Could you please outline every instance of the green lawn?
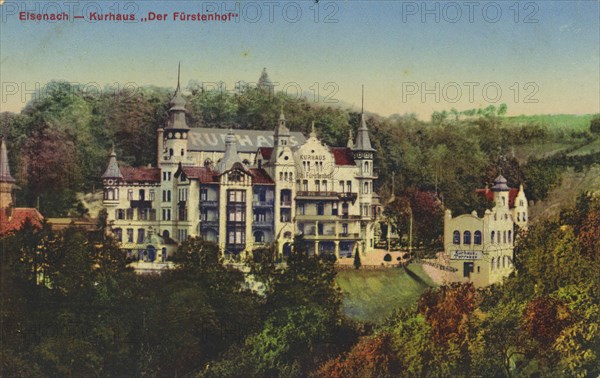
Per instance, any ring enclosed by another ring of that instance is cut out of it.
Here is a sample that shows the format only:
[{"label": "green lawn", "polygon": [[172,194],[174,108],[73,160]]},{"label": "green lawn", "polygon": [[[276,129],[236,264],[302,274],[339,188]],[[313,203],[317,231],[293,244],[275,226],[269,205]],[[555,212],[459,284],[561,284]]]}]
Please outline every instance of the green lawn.
[{"label": "green lawn", "polygon": [[344,294],[343,311],[349,317],[356,320],[376,322],[381,322],[397,308],[408,306],[416,302],[421,294],[428,288],[435,286],[420,265],[410,265],[409,269],[420,278],[420,281],[412,278],[403,269],[393,268],[382,270],[350,270],[338,272],[337,281]]},{"label": "green lawn", "polygon": [[580,131],[589,129],[590,122],[594,115],[592,114],[583,115],[561,114],[546,114],[542,115],[530,115],[510,116],[505,118],[504,123],[506,125],[521,126],[530,123],[536,123],[547,126],[549,130],[556,130],[560,129],[565,130],[575,130]]}]

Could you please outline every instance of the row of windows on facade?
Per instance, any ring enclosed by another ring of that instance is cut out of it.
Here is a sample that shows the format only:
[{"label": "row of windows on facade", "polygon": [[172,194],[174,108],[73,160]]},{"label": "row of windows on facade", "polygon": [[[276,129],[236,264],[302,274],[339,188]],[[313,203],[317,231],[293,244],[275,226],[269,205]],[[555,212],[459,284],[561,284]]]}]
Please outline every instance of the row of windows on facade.
[{"label": "row of windows on facade", "polygon": [[510,257],[506,256],[499,257],[496,259],[497,258],[492,258],[490,262],[490,266],[491,270],[499,269],[504,268],[510,267],[513,265],[511,260]]},{"label": "row of windows on facade", "polygon": [[[104,191],[104,200],[119,200],[119,188],[106,188]],[[148,197],[146,197],[146,193],[144,189],[140,189],[138,192],[138,196],[137,199],[141,201],[155,201],[155,190],[149,190]],[[188,189],[178,189],[178,201],[187,201],[188,197]],[[162,202],[171,202],[171,190],[162,190]],[[127,200],[131,201],[135,200],[134,195],[134,189],[128,189],[127,194]]]},{"label": "row of windows on facade", "polygon": [[[126,242],[131,243],[144,244],[146,241],[146,236],[151,237],[150,233],[147,234],[145,229],[141,228],[137,229],[137,239],[135,236],[135,229],[131,228],[126,228]],[[114,228],[113,232],[118,242],[123,242],[123,228]],[[187,229],[178,229],[178,235],[180,242],[188,238],[188,233]],[[169,234],[166,230],[162,233],[164,238],[169,238]]]},{"label": "row of windows on facade", "polygon": [[[329,167],[333,164],[329,163],[325,165],[323,161],[319,161],[313,162],[306,160],[308,161],[303,161],[302,164],[304,172],[308,172],[312,169],[315,171],[323,171],[325,167],[329,168]],[[370,166],[369,162],[364,162],[364,163],[361,167],[361,172],[364,174],[369,174],[370,172]]]},{"label": "row of windows on facade", "polygon": [[[324,223],[319,223],[315,226],[314,224],[308,224],[300,223],[298,227],[299,227],[299,231],[307,235],[320,235],[318,236],[326,235],[336,235],[336,231],[337,231],[335,227],[330,227],[326,229]],[[350,235],[349,230],[349,223],[342,223],[342,230],[339,236],[346,237]],[[355,237],[358,237],[358,233],[356,233]]]},{"label": "row of windows on facade", "polygon": [[[322,192],[335,191],[334,185],[329,186],[328,180],[314,180],[314,186],[316,192]],[[352,192],[352,181],[341,181],[340,179],[338,187],[338,192],[343,193],[348,193]],[[296,182],[298,191],[309,191],[309,184],[308,180],[297,180]],[[362,192],[367,195],[370,191],[370,182],[365,182],[362,188]]]},{"label": "row of windows on facade", "polygon": [[[502,232],[500,231],[491,231],[490,236],[491,243],[512,243],[512,230],[506,231],[506,230]],[[482,235],[481,231],[475,231],[473,235],[473,244],[478,245],[482,245]],[[462,239],[462,244],[468,245],[472,244],[471,239],[471,231],[464,231]],[[457,230],[453,232],[453,244],[461,244],[461,233]]]}]

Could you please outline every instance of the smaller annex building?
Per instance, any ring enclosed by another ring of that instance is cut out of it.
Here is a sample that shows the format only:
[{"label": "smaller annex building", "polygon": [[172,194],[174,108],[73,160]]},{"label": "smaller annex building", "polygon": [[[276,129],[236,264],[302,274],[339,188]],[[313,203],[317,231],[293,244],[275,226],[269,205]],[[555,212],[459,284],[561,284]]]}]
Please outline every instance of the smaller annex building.
[{"label": "smaller annex building", "polygon": [[450,267],[457,270],[451,277],[451,281],[462,282],[471,282],[477,287],[483,287],[499,282],[514,270],[513,259],[513,252],[516,227],[527,228],[527,203],[522,184],[518,190],[508,188],[506,179],[501,175],[495,179],[493,188],[476,191],[494,201],[496,205],[491,209],[486,210],[482,218],[474,211],[470,214],[466,214],[453,217],[451,210],[446,210],[444,220],[444,257]]}]

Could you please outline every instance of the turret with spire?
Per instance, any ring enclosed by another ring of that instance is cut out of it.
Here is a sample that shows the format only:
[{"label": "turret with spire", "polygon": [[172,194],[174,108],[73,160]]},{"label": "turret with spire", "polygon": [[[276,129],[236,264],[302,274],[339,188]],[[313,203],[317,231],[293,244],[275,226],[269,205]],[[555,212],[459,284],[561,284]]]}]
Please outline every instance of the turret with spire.
[{"label": "turret with spire", "polygon": [[13,192],[16,187],[14,183],[15,183],[15,179],[11,176],[8,158],[8,153],[6,143],[2,136],[0,143],[0,209],[4,210],[13,206]]},{"label": "turret with spire", "polygon": [[286,125],[286,121],[284,113],[282,107],[280,114],[277,125],[275,129],[274,136],[274,142],[273,160],[276,164],[281,157],[283,151],[289,147],[290,131]]},{"label": "turret with spire", "polygon": [[170,102],[169,116],[166,128],[158,130],[158,145],[160,149],[162,145],[161,138],[165,141],[164,151],[159,151],[159,161],[163,152],[166,152],[166,160],[173,163],[178,163],[187,160],[187,144],[188,134],[190,130],[186,120],[186,101],[182,94],[180,83],[180,65],[179,63],[178,70],[177,86],[173,97]]},{"label": "turret with spire", "polygon": [[352,128],[349,128],[348,139],[347,144],[347,148],[351,148],[350,149],[354,148],[354,138],[352,130]]},{"label": "turret with spire", "polygon": [[123,179],[123,177],[117,162],[115,149],[113,144],[113,146],[111,152],[109,156],[109,162],[107,167],[104,173],[101,177],[103,178],[101,179]]},{"label": "turret with spire", "polygon": [[495,202],[497,207],[502,207],[509,208],[509,195],[510,187],[508,187],[506,178],[504,178],[501,174],[495,179],[494,184],[491,188],[493,192]]},{"label": "turret with spire", "polygon": [[225,152],[223,158],[219,160],[216,166],[216,169],[219,174],[221,174],[233,168],[236,163],[243,165],[242,161],[238,153],[237,146],[237,140],[231,129],[230,129],[225,139]]}]

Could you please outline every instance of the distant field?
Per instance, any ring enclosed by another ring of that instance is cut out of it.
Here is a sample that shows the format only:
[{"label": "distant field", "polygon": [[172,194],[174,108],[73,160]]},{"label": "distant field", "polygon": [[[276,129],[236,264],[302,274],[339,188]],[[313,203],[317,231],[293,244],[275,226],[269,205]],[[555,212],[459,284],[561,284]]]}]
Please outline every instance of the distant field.
[{"label": "distant field", "polygon": [[428,288],[435,285],[419,265],[410,265],[409,269],[417,275],[422,282],[417,281],[408,275],[403,269],[393,268],[382,270],[350,270],[338,272],[337,281],[344,294],[343,311],[350,318],[363,321],[381,322],[397,308],[408,306],[416,302],[421,294]]},{"label": "distant field", "polygon": [[561,142],[552,142],[542,143],[528,144],[520,145],[515,147],[515,155],[517,159],[521,162],[525,162],[530,158],[534,158],[538,159],[550,156],[565,150],[576,145],[579,141]]},{"label": "distant field", "polygon": [[508,125],[519,126],[525,125],[531,123],[536,123],[547,126],[551,130],[575,130],[580,131],[589,129],[590,121],[594,116],[593,114],[583,115],[578,115],[561,114],[557,115],[534,115],[528,116],[524,115],[509,117],[505,117],[504,123]]},{"label": "distant field", "polygon": [[590,143],[568,154],[570,156],[574,156],[585,155],[593,153],[600,152],[600,138],[597,138],[597,139]]}]

